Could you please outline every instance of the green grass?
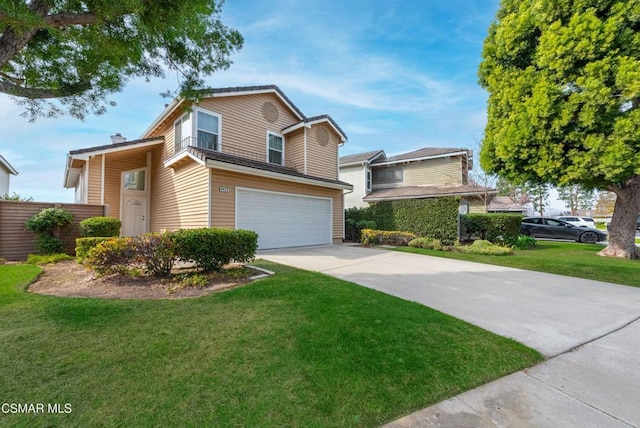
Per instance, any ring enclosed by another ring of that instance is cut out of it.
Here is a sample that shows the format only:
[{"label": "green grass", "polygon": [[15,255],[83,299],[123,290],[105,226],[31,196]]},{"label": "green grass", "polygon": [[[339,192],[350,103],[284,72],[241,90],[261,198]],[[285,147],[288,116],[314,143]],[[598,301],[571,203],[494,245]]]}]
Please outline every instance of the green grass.
[{"label": "green grass", "polygon": [[461,260],[518,268],[615,283],[637,287],[640,287],[640,261],[634,260],[604,257],[597,256],[597,252],[603,249],[602,245],[593,245],[574,243],[543,241],[538,241],[538,245],[535,249],[523,250],[515,250],[512,256],[500,256],[465,254],[406,247],[397,247],[397,251],[407,252]]},{"label": "green grass", "polygon": [[519,343],[503,338],[431,309],[321,274],[297,270],[261,261],[260,266],[277,271],[277,275],[240,288],[195,299],[173,300],[109,300],[61,298],[25,293],[23,287],[40,272],[38,266],[0,266],[0,361],[0,394],[2,403],[70,403],[71,414],[0,414],[0,426],[42,427],[47,426],[265,426],[376,426],[541,361],[541,355]]}]

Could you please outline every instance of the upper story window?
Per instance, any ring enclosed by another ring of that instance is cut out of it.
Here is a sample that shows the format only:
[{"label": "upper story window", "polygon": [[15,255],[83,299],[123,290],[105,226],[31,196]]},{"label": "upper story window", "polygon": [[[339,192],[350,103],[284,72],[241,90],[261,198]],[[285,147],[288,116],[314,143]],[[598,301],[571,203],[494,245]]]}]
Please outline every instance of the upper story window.
[{"label": "upper story window", "polygon": [[376,168],[373,172],[373,182],[376,184],[389,184],[402,183],[404,180],[404,168],[400,166],[401,167]]},{"label": "upper story window", "polygon": [[220,115],[197,108],[193,112],[189,111],[174,123],[174,131],[175,147],[176,153],[190,146],[198,147],[211,150],[220,151]]},{"label": "upper story window", "polygon": [[274,133],[268,132],[267,137],[268,141],[267,142],[267,162],[282,165],[284,164],[284,140],[282,136]]},{"label": "upper story window", "polygon": [[372,190],[372,173],[370,168],[367,168],[366,171],[366,190],[367,192],[371,192]]}]

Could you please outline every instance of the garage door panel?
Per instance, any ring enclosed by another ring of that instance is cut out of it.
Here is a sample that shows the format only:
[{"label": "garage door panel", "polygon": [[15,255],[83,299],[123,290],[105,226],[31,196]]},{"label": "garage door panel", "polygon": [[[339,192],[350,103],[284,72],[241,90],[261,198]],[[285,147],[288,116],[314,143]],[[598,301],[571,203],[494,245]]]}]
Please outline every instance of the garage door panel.
[{"label": "garage door panel", "polygon": [[260,249],[313,245],[331,244],[331,199],[317,198],[300,195],[288,194],[260,191],[249,189],[237,189],[236,202],[236,228],[241,229],[255,230],[259,235],[258,245]]}]

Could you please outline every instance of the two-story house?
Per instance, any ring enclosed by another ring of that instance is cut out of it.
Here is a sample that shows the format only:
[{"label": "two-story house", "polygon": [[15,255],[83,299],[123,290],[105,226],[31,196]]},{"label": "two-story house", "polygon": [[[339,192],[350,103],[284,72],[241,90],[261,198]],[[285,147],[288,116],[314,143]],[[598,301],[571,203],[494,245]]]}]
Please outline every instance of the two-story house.
[{"label": "two-story house", "polygon": [[181,99],[174,100],[146,130],[138,140],[127,141],[116,133],[110,144],[70,151],[67,158],[64,186],[76,190],[76,202],[108,205],[109,215],[123,222],[122,235],[129,236],[150,231],[173,230],[184,228],[212,227],[255,230],[259,235],[259,249],[337,243],[343,239],[343,192],[351,190],[352,186],[338,179],[338,150],[348,139],[334,120],[327,115],[306,117],[276,85],[212,89],[203,91],[199,104],[190,105]]},{"label": "two-story house", "polygon": [[0,157],[0,196],[4,195],[9,193],[10,181],[10,176],[19,174],[17,172],[1,154]]},{"label": "two-story house", "polygon": [[447,196],[458,196],[468,202],[470,211],[480,212],[485,210],[482,196],[487,194],[493,197],[497,192],[493,189],[487,189],[469,180],[468,173],[473,167],[473,152],[467,149],[457,148],[424,148],[390,157],[380,150],[345,156],[339,159],[340,180],[353,183],[354,191],[345,195],[345,208],[365,207],[372,203],[389,200],[420,199]]}]

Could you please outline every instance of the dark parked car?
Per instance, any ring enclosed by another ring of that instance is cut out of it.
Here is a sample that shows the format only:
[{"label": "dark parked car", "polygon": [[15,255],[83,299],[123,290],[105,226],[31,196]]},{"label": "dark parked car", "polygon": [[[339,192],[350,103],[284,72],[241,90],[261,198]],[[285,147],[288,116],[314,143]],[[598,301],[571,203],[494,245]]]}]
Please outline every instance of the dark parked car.
[{"label": "dark parked car", "polygon": [[599,230],[581,226],[576,226],[561,220],[548,218],[534,217],[526,217],[522,220],[521,229],[521,233],[525,235],[538,238],[563,239],[586,243],[595,243],[601,241],[606,241],[607,237],[607,233]]}]

